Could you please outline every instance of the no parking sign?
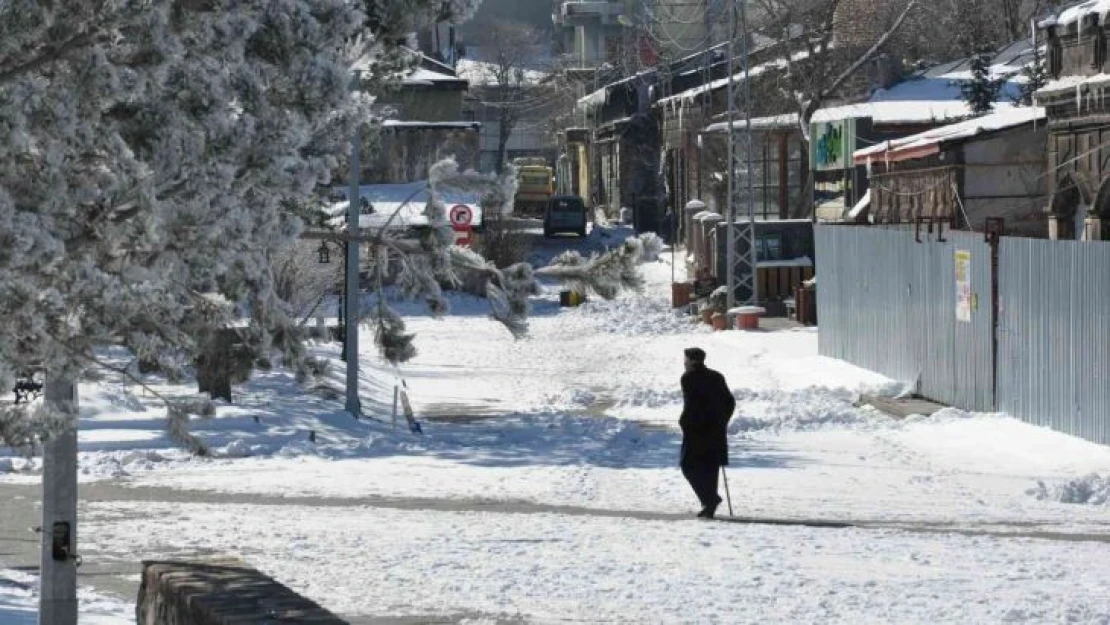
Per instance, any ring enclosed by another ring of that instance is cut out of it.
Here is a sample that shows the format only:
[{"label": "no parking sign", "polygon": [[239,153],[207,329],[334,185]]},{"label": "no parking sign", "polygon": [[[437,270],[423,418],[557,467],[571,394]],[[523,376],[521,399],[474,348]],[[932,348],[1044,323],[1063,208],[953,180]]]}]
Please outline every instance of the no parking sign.
[{"label": "no parking sign", "polygon": [[449,220],[456,229],[464,228],[469,229],[473,219],[473,211],[469,206],[460,204],[451,208],[449,212]]},{"label": "no parking sign", "polygon": [[453,229],[456,233],[455,239],[456,245],[465,246],[470,245],[471,241],[470,233],[472,229],[473,211],[468,205],[458,204],[451,208],[448,215]]}]

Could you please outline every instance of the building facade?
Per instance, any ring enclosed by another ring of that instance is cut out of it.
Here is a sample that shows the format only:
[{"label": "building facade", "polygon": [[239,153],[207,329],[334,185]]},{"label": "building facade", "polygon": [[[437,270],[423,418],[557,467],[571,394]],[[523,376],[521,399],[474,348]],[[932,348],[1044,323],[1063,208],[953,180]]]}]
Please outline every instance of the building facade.
[{"label": "building facade", "polygon": [[1110,101],[1106,97],[1110,89],[1110,62],[1107,43],[1110,38],[1110,27],[1100,6],[1081,5],[1065,11],[1041,24],[1047,48],[1046,63],[1051,82],[1037,92],[1035,100],[1046,109],[1048,117],[1048,161],[1047,177],[1052,198],[1047,206],[1050,238],[1076,240],[1110,240],[1110,130],[1104,123],[1110,113]]},{"label": "building facade", "polygon": [[1043,109],[1029,107],[1011,109],[892,141],[887,141],[855,153],[855,162],[870,171],[870,188],[866,200],[850,219],[880,224],[904,224],[925,220],[942,223],[956,229],[985,231],[988,219],[1002,219],[1003,234],[1044,238],[1046,234],[1046,217],[1043,210],[1047,196],[1047,183],[1044,176],[1047,132]]}]

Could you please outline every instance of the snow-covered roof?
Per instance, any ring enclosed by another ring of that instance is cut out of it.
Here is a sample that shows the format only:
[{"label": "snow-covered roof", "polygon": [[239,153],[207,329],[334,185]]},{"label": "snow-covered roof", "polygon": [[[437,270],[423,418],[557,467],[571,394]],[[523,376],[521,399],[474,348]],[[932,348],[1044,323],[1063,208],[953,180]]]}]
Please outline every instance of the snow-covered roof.
[{"label": "snow-covered roof", "polygon": [[[855,118],[871,118],[876,124],[929,123],[960,120],[973,114],[971,109],[963,99],[960,86],[971,78],[970,58],[930,67],[891,88],[876,91],[867,102],[819,109],[810,121],[817,122],[829,122]],[[990,78],[1005,80],[995,106],[996,111],[1012,107],[1012,101],[1020,95],[1020,85],[1027,81],[1021,74],[1022,69],[1033,60],[1033,47],[1029,41],[1019,41],[1004,48],[990,61]]]},{"label": "snow-covered roof", "polygon": [[[411,50],[412,54],[419,57],[421,64],[401,78],[400,83],[405,86],[434,86],[438,84],[466,84],[465,80],[450,73],[451,69],[443,64],[417,51]],[[367,72],[372,70],[376,60],[376,56],[372,54],[367,54],[355,61],[351,69],[357,72]],[[432,65],[438,69],[431,69],[422,65],[425,64]]]},{"label": "snow-covered roof", "polygon": [[[429,196],[427,181],[409,183],[365,185],[360,187],[360,196],[369,201],[375,213],[360,215],[360,228],[382,228],[388,221],[391,229],[401,229],[428,226],[430,221],[424,213]],[[478,195],[451,191],[440,193],[447,209],[459,204],[468,206],[472,211],[474,227],[482,223],[482,214]],[[349,202],[345,200],[331,204],[325,209],[332,225],[340,226],[344,223]],[[338,187],[335,192],[345,194],[346,187]],[[396,211],[398,217],[389,220]]]},{"label": "snow-covered roof", "polygon": [[591,109],[597,108],[602,106],[608,101],[608,89],[606,86],[588,94],[577,101],[577,106],[582,108]]},{"label": "snow-covered roof", "polygon": [[[674,106],[684,103],[691,103],[699,96],[727,87],[730,78],[726,77],[692,88],[669,97],[660,99],[656,104],[663,107]],[[756,77],[773,69],[782,69],[788,67],[788,60],[784,58],[776,58],[750,68],[747,76]],[[791,55],[790,60],[796,62],[808,58],[809,52],[802,50]],[[741,71],[731,77],[737,82],[743,82],[745,78],[745,73]]]},{"label": "snow-covered roof", "polygon": [[[609,92],[615,88],[646,77],[658,73],[658,67],[653,67],[616,81],[610,83],[578,100],[576,106],[587,109],[594,108],[604,105],[607,101]],[[688,55],[673,61],[671,65],[671,69],[684,67],[692,61],[697,61],[697,67],[681,71],[675,71],[676,75],[685,76],[704,70],[702,60],[708,54],[712,55],[713,63],[721,62],[727,58],[726,51],[730,43],[726,41]],[[750,53],[761,52],[781,43],[779,39],[773,38],[754,31],[751,35]],[[790,26],[788,38],[793,39],[799,37],[803,34],[803,28],[798,25]]]},{"label": "snow-covered roof", "polygon": [[1055,25],[1068,26],[1090,16],[1096,16],[1100,24],[1104,23],[1110,14],[1110,0],[1087,0],[1063,10],[1059,13],[1040,22],[1039,27],[1044,28]]},{"label": "snow-covered roof", "polygon": [[854,152],[854,157],[857,163],[866,162],[870,160],[886,160],[895,161],[924,156],[924,152],[933,153],[940,150],[940,145],[946,142],[966,139],[980,134],[1013,128],[1047,118],[1045,109],[1038,107],[1014,107],[969,120],[936,128],[907,137],[889,140]]},{"label": "snow-covered roof", "polygon": [[404,76],[401,81],[402,84],[408,86],[420,85],[429,86],[439,83],[454,83],[465,82],[462,78],[444,73],[438,72],[421,67],[419,67],[412,72]]},{"label": "snow-covered roof", "polygon": [[1091,92],[1093,88],[1104,88],[1110,85],[1110,74],[1101,73],[1090,76],[1066,76],[1049,82],[1035,93],[1035,97],[1039,102],[1056,96],[1073,94],[1082,109],[1082,99]]},{"label": "snow-covered roof", "polygon": [[[464,58],[458,61],[456,70],[460,79],[466,80],[473,85],[482,85],[487,86],[500,84],[497,75],[498,69],[496,64],[478,60]],[[548,76],[547,72],[531,69],[522,69],[521,78],[519,84],[514,76],[510,82],[510,86],[532,86],[537,85],[544,81]]]},{"label": "snow-covered roof", "polygon": [[[751,126],[753,130],[766,129],[774,129],[793,128],[798,126],[799,122],[799,118],[798,114],[786,114],[780,115],[761,117],[751,119]],[[729,124],[726,120],[725,122],[718,122],[707,126],[704,132],[709,133],[724,133],[728,131]],[[732,124],[733,128],[742,129],[748,128],[745,120],[735,120]]]},{"label": "snow-covered roof", "polygon": [[394,120],[386,120],[382,122],[382,127],[387,128],[429,129],[477,129],[481,127],[481,122],[471,121],[459,121],[437,122]]}]

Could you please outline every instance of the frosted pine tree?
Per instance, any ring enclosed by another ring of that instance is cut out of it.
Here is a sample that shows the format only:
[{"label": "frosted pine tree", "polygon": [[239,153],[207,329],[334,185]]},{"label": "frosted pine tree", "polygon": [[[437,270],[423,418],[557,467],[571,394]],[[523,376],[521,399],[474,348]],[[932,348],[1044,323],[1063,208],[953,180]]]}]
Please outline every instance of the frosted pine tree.
[{"label": "frosted pine tree", "polygon": [[429,226],[412,232],[388,227],[405,206],[397,208],[386,224],[370,234],[371,270],[376,279],[376,304],[362,316],[373,324],[375,341],[383,358],[394,364],[405,362],[416,355],[412,334],[407,333],[403,319],[389,304],[385,287],[388,269],[395,260],[400,268],[395,278],[403,295],[409,298],[422,298],[433,315],[440,316],[449,313],[449,304],[443,288],[459,288],[466,274],[482,274],[485,285],[485,294],[490,301],[491,317],[500,322],[518,339],[527,332],[527,296],[540,293],[530,266],[522,264],[501,271],[472,250],[454,246],[454,233],[449,222],[443,197],[448,191],[480,196],[483,209],[489,214],[509,212],[516,185],[515,172],[511,170],[498,175],[459,170],[456,160],[448,158],[435,164],[429,170],[428,199],[423,214]]},{"label": "frosted pine tree", "polygon": [[[346,152],[355,119],[367,119],[368,98],[351,95],[350,65],[369,50],[384,60],[370,81],[385,80],[391,69],[391,53],[429,9],[440,16],[471,11],[478,3],[415,0],[245,0],[236,3],[112,0],[93,3],[63,0],[55,2],[17,2],[0,4],[0,317],[0,388],[11,388],[14,376],[34,370],[75,378],[93,366],[130,371],[100,359],[101,347],[118,346],[172,378],[184,377],[206,332],[251,318],[243,337],[258,354],[281,351],[287,364],[300,367],[306,361],[297,322],[277,295],[268,259],[298,236],[302,216],[316,202],[315,187],[332,181],[337,155]],[[17,446],[30,444],[50,428],[49,420],[7,406],[0,411],[0,441]],[[191,406],[170,405],[171,431],[201,451],[182,426]]]}]

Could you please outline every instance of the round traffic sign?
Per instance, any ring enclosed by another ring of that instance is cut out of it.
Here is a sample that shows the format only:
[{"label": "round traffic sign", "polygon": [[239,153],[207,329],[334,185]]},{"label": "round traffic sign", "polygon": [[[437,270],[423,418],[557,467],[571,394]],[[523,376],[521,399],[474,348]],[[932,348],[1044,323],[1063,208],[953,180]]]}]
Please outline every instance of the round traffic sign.
[{"label": "round traffic sign", "polygon": [[465,226],[471,224],[473,217],[473,210],[468,206],[459,204],[451,208],[449,212],[449,218],[452,224],[456,226]]}]

